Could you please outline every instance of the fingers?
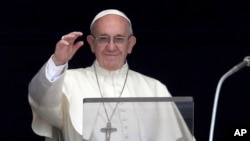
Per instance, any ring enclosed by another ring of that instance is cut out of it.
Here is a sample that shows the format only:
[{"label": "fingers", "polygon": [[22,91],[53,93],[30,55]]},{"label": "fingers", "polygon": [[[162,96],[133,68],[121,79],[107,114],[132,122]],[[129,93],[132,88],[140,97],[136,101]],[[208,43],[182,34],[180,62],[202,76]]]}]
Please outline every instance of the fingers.
[{"label": "fingers", "polygon": [[61,37],[61,40],[65,41],[69,44],[67,45],[72,44],[73,45],[75,41],[78,37],[82,36],[84,34],[81,32],[74,31],[76,32],[72,32]]},{"label": "fingers", "polygon": [[58,44],[65,45],[65,46],[70,44],[69,43],[69,42],[66,41],[62,39],[62,40],[59,41]]},{"label": "fingers", "polygon": [[82,45],[83,47],[84,42],[83,41],[79,41],[75,43],[73,47],[73,49],[77,51]]},{"label": "fingers", "polygon": [[77,36],[78,37],[83,35],[83,33],[78,31],[73,31],[75,32],[72,32],[63,36],[62,35],[63,39],[68,36]]},{"label": "fingers", "polygon": [[83,35],[83,33],[81,32],[71,32],[71,33],[64,35],[61,40],[60,39],[56,46],[54,54],[54,59],[53,59],[56,65],[60,65],[65,64],[65,62],[69,61],[74,55],[78,49],[82,46],[83,46],[84,42],[83,41],[79,41],[75,42],[77,38]]},{"label": "fingers", "polygon": [[58,42],[62,45],[72,47],[73,52],[77,51],[84,43],[85,42],[81,41],[75,42],[77,38],[83,35],[83,34],[82,32],[74,31],[76,32],[72,32],[63,36],[62,37],[60,41]]},{"label": "fingers", "polygon": [[69,49],[72,49],[74,52],[74,50],[78,50],[78,48],[79,48],[85,43],[82,41],[77,41],[76,43],[76,39],[84,34],[81,32],[74,31],[76,32],[72,32],[61,37],[61,39],[57,44],[58,48],[62,48],[65,47]]}]

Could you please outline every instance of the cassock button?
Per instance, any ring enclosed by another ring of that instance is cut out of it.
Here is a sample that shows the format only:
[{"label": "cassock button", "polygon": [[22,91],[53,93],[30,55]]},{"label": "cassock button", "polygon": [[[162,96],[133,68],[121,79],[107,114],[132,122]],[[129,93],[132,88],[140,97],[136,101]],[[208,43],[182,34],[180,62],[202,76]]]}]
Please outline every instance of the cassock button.
[{"label": "cassock button", "polygon": [[121,109],[121,112],[124,112],[122,113],[126,112],[126,109]]},{"label": "cassock button", "polygon": [[130,137],[127,135],[124,136],[126,140],[127,139]]}]

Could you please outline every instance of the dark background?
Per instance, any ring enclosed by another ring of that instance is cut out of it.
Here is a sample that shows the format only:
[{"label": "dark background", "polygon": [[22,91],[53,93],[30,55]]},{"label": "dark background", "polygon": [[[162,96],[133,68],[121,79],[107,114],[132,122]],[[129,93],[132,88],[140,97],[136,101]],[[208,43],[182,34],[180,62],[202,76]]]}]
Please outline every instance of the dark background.
[{"label": "dark background", "polygon": [[[116,8],[125,12],[132,22],[135,34],[137,38],[137,43],[132,54],[128,57],[128,61],[132,69],[152,77],[158,79],[166,85],[173,96],[192,96],[194,99],[195,110],[194,117],[194,132],[195,136],[198,141],[207,141],[209,137],[210,123],[214,97],[218,81],[221,77],[224,74],[235,65],[242,61],[244,57],[250,55],[249,42],[250,24],[249,20],[250,8],[250,1],[246,0],[229,1],[223,0],[196,0],[191,1],[185,0],[168,0],[164,2],[160,0],[148,1],[138,1],[126,0],[118,1],[72,0],[68,2],[56,1],[2,0],[0,4],[1,62],[0,66],[1,74],[1,93],[0,100],[1,104],[0,131],[0,140],[3,141],[18,139],[23,140],[43,140],[43,138],[38,136],[33,133],[31,127],[32,115],[27,98],[28,91],[27,90],[29,82],[42,65],[46,62],[53,52],[56,42],[65,34],[72,31],[81,31],[85,33],[83,40],[86,41],[86,36],[89,32],[89,25],[95,15],[101,10],[108,8]],[[250,134],[250,113],[249,100],[250,68],[245,68],[230,77],[222,84],[217,113],[214,140],[218,141],[222,141],[230,139],[240,141],[243,137],[233,137],[235,129],[246,128]],[[94,56],[91,54],[87,42],[84,47],[79,50],[69,64],[69,68],[85,67],[93,63]]]}]

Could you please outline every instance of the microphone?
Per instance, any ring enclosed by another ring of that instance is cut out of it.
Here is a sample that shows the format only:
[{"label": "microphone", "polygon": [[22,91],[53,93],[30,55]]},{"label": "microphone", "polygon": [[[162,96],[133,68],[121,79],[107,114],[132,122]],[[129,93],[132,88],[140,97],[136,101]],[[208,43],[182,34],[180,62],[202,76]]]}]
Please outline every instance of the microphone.
[{"label": "microphone", "polygon": [[250,56],[246,56],[243,60],[243,61],[236,65],[227,72],[221,77],[219,81],[216,89],[216,93],[215,95],[213,109],[211,123],[210,128],[209,141],[213,141],[214,128],[216,113],[218,101],[220,89],[221,89],[221,84],[222,86],[223,81],[231,75],[242,69],[247,66],[249,67],[250,65]]},{"label": "microphone", "polygon": [[230,75],[231,75],[236,72],[247,66],[250,66],[250,56],[247,56],[243,59],[244,60],[235,66],[230,70],[229,69]]}]

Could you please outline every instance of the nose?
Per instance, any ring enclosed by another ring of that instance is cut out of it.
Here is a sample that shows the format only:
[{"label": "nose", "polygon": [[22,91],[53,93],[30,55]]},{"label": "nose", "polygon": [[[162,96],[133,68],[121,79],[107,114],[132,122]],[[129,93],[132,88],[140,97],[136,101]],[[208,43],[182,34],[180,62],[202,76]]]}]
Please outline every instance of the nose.
[{"label": "nose", "polygon": [[110,51],[112,51],[116,49],[116,45],[113,39],[110,39],[109,43],[107,45],[107,49]]}]

